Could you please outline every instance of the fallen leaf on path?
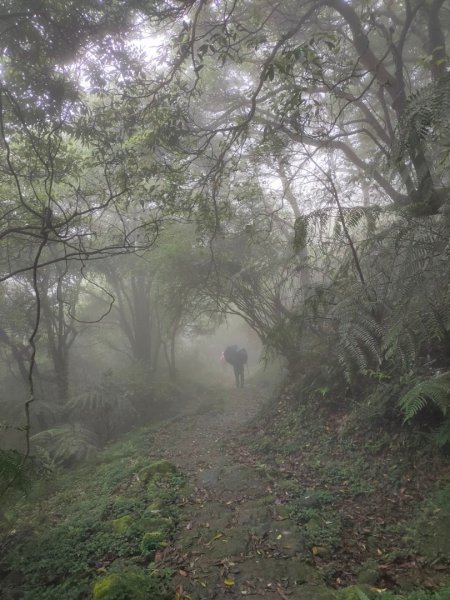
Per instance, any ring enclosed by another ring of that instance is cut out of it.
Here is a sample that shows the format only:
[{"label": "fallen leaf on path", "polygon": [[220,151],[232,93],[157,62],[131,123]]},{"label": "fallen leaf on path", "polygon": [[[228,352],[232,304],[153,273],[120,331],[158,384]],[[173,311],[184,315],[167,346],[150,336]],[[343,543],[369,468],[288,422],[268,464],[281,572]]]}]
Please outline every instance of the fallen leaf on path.
[{"label": "fallen leaf on path", "polygon": [[223,580],[225,585],[230,587],[235,585],[235,581],[231,578],[227,578]]}]

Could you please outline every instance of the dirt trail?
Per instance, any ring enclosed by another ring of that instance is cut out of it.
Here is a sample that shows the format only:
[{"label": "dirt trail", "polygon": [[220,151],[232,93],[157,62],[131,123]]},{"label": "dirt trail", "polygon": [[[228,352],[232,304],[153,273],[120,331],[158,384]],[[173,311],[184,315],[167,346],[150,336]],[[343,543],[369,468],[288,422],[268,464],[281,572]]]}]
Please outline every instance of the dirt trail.
[{"label": "dirt trail", "polygon": [[322,583],[318,572],[298,557],[304,546],[301,535],[294,524],[283,515],[282,506],[277,500],[277,474],[265,468],[239,462],[238,453],[230,449],[230,441],[240,428],[255,416],[264,401],[260,390],[249,388],[243,390],[224,390],[221,398],[203,404],[172,422],[164,429],[156,433],[155,445],[159,454],[175,463],[188,478],[188,491],[183,505],[179,531],[174,547],[166,558],[177,570],[175,581],[180,598],[199,600],[248,597],[261,600],[332,600],[332,593]]}]

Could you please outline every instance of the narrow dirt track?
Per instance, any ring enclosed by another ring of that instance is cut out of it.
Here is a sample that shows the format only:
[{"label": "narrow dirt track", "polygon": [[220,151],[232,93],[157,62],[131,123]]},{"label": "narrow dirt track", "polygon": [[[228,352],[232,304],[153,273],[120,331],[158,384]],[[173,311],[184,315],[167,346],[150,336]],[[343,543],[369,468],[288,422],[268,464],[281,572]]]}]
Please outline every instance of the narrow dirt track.
[{"label": "narrow dirt track", "polygon": [[179,598],[202,600],[249,597],[261,600],[332,600],[332,593],[322,583],[317,571],[297,556],[304,548],[301,537],[294,524],[282,515],[282,508],[277,502],[277,472],[255,465],[243,464],[230,446],[230,442],[247,422],[253,419],[265,400],[260,390],[247,388],[242,390],[223,390],[222,395],[210,402],[206,401],[156,432],[155,447],[159,455],[175,463],[188,479],[187,491],[182,507],[181,522],[174,545],[165,553],[164,563],[176,569],[175,583]]}]

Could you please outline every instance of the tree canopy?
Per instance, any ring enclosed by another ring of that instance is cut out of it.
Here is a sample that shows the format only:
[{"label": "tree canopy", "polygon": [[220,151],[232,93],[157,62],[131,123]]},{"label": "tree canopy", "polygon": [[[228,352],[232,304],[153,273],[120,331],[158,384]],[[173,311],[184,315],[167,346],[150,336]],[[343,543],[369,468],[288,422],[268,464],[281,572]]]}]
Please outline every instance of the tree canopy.
[{"label": "tree canopy", "polygon": [[[119,422],[121,383],[113,394],[107,369],[98,384],[99,368],[87,369],[85,390],[73,374],[89,363],[81,348],[106,367],[105,352],[126,357],[127,367],[144,369],[143,384],[166,364],[172,377],[177,376],[176,345],[199,332],[211,331],[227,315],[239,315],[258,334],[268,352],[286,357],[290,369],[311,380],[320,377],[355,397],[365,385],[372,403],[388,380],[398,414],[409,421],[431,403],[445,422],[450,318],[449,255],[449,130],[450,84],[446,46],[450,30],[450,10],[444,0],[354,0],[304,0],[300,1],[220,0],[36,2],[9,0],[0,11],[0,146],[0,267],[1,297],[0,349],[6,361],[2,378],[10,385],[20,380],[5,409],[9,419],[18,420],[17,406],[25,407],[26,457],[30,454],[30,431],[63,426],[77,411],[77,401],[94,412],[104,410],[107,396]],[[90,441],[82,422],[76,434]]]}]

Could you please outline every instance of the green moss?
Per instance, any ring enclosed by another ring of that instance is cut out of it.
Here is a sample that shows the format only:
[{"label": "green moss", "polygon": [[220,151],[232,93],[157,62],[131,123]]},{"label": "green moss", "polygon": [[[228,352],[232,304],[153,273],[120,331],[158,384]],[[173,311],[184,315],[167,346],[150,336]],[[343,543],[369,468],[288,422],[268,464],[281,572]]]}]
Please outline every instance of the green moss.
[{"label": "green moss", "polygon": [[125,515],[123,516],[118,518],[111,521],[111,525],[114,531],[118,533],[122,533],[126,532],[130,528],[133,523],[133,518],[129,515]]},{"label": "green moss", "polygon": [[151,481],[156,475],[163,476],[168,476],[176,474],[177,470],[175,465],[169,461],[165,460],[158,460],[148,465],[142,469],[138,472],[139,477],[142,482],[147,483]]},{"label": "green moss", "polygon": [[161,499],[156,499],[146,506],[145,511],[145,513],[156,514],[160,513],[163,508],[164,508],[164,504]]},{"label": "green moss", "polygon": [[93,600],[147,600],[151,598],[155,600],[162,598],[162,595],[158,588],[157,582],[144,572],[132,569],[118,573],[114,573],[106,576],[96,581],[93,587],[92,594]]},{"label": "green moss", "polygon": [[145,514],[139,521],[137,524],[139,528],[147,531],[156,530],[161,530],[168,531],[173,528],[174,524],[173,520],[169,517],[165,517],[158,514]]},{"label": "green moss", "polygon": [[145,533],[142,539],[140,546],[143,555],[147,557],[164,545],[165,539],[165,534],[161,531],[151,531]]}]

